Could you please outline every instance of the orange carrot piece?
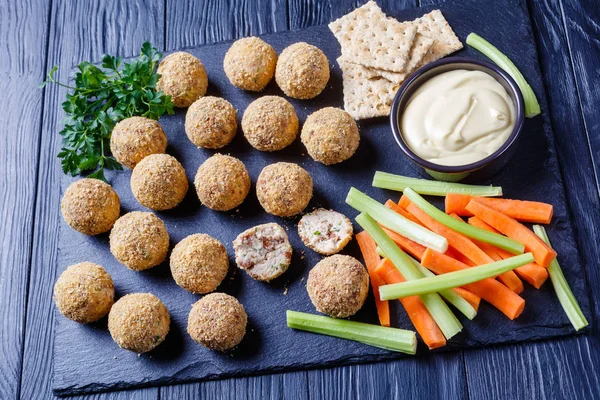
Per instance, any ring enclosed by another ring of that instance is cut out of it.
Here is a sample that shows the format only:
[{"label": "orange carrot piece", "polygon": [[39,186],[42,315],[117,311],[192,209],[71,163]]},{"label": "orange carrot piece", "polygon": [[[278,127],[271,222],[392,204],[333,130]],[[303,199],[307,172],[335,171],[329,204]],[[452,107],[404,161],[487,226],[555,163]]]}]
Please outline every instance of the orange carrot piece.
[{"label": "orange carrot piece", "polygon": [[527,201],[497,198],[477,197],[459,194],[447,194],[445,201],[445,210],[447,214],[455,213],[460,216],[472,216],[473,214],[469,211],[466,208],[471,199],[476,199],[481,203],[519,221],[526,222],[544,224],[549,224],[553,215],[553,205],[541,202]]},{"label": "orange carrot piece", "polygon": [[371,283],[375,300],[375,303],[380,323],[383,326],[390,326],[390,316],[389,301],[381,301],[379,294],[379,286],[385,285],[385,282],[375,271],[380,261],[380,258],[376,251],[376,244],[366,231],[364,231],[354,235],[358,244],[367,268]]},{"label": "orange carrot piece", "polygon": [[455,293],[456,292],[462,297],[477,311],[481,300],[481,298],[473,293],[472,292],[460,287],[456,288],[454,288]]},{"label": "orange carrot piece", "polygon": [[[446,339],[433,318],[421,300],[418,296],[410,296],[399,299],[399,300],[406,311],[413,325],[427,346],[431,349],[442,347],[446,344]],[[376,273],[388,284],[400,283],[406,281],[400,272],[392,263],[388,258],[383,258],[376,269]]]},{"label": "orange carrot piece", "polygon": [[408,197],[403,194],[400,198],[398,204],[401,207],[405,209],[408,209],[408,206],[412,203]]},{"label": "orange carrot piece", "polygon": [[424,225],[419,221],[419,220],[406,210],[398,205],[391,200],[387,200],[385,204],[387,207],[401,215],[406,218],[422,226]]},{"label": "orange carrot piece", "polygon": [[[519,316],[522,312],[525,304],[525,300],[502,284],[493,278],[488,278],[481,281],[465,285],[464,288],[485,300],[494,306],[512,320]],[[469,266],[443,254],[427,248],[422,261],[422,265],[437,274],[441,274],[470,268]]]},{"label": "orange carrot piece", "polygon": [[[535,263],[531,263],[523,266],[519,267],[514,270],[521,278],[536,288],[539,289],[548,278],[549,277],[547,269],[540,266]],[[477,217],[472,217],[468,219],[468,223],[472,225],[498,234],[498,231],[481,220]],[[512,257],[512,254],[502,249],[492,246],[498,255],[504,259]]]},{"label": "orange carrot piece", "polygon": [[[508,271],[496,277],[510,289],[519,295],[524,289],[524,285],[514,271]],[[495,250],[495,246],[491,245],[487,243],[481,242],[471,239],[476,246],[477,246],[487,255],[494,261],[500,261],[503,259]],[[462,221],[462,218],[457,215],[458,214],[449,214],[454,218]]]},{"label": "orange carrot piece", "polygon": [[525,250],[532,253],[537,264],[543,267],[547,268],[552,260],[556,259],[556,252],[545,243],[529,229],[514,219],[478,201],[478,199],[474,199],[469,202],[466,208],[476,216],[510,238],[524,244]]},{"label": "orange carrot piece", "polygon": [[382,228],[390,237],[400,248],[419,260],[421,259],[426,248],[420,244],[413,241],[401,235],[382,226]]}]

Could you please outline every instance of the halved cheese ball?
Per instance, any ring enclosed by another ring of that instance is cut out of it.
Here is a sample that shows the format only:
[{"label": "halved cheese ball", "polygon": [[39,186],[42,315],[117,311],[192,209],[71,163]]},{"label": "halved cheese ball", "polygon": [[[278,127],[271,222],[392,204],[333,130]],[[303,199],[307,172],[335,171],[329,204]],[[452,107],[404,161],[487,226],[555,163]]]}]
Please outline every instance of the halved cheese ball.
[{"label": "halved cheese ball", "polygon": [[336,254],[344,248],[351,239],[353,235],[353,227],[351,221],[341,213],[331,210],[320,208],[303,216],[298,225],[298,232],[300,237],[305,245],[318,253],[326,255]]},{"label": "halved cheese ball", "polygon": [[268,223],[253,227],[243,232],[234,240],[233,245],[235,253],[235,259],[239,268],[244,270],[254,279],[262,281],[270,281],[276,278],[285,272],[288,268],[291,262],[292,250],[288,237],[284,229],[279,225],[275,223]]}]

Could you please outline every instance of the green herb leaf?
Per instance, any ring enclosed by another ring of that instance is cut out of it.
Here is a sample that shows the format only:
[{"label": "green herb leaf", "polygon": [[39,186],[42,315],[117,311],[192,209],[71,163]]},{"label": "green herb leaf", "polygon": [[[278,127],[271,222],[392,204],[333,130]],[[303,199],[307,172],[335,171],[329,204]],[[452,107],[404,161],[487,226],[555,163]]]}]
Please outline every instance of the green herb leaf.
[{"label": "green herb leaf", "polygon": [[160,76],[155,72],[162,54],[148,42],[144,42],[137,59],[122,64],[122,58],[104,54],[100,67],[85,61],[79,64],[74,79],[75,86],[64,85],[56,80],[54,76],[59,66],[54,66],[49,72],[46,80],[39,85],[40,89],[51,83],[70,89],[62,106],[66,114],[64,126],[60,133],[63,137],[63,147],[59,153],[63,172],[74,176],[86,171],[92,171],[89,177],[105,180],[104,170],[121,170],[122,166],[109,154],[111,132],[118,121],[133,116],[143,116],[153,119],[158,119],[166,113],[173,114],[174,110],[170,96],[156,90],[156,84]]}]

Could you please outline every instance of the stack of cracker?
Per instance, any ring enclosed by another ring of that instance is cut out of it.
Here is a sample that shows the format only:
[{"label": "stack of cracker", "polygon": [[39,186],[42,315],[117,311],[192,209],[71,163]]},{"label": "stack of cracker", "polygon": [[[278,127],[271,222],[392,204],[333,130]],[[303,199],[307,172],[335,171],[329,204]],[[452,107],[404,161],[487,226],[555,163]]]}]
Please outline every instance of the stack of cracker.
[{"label": "stack of cracker", "polygon": [[392,101],[399,87],[410,74],[426,64],[437,60],[464,47],[440,11],[435,10],[413,21],[407,22],[400,22],[395,19],[387,17],[374,1],[369,1],[365,5],[330,23],[329,27],[341,45],[342,55],[337,60],[343,74],[344,108],[356,120],[389,115]]}]

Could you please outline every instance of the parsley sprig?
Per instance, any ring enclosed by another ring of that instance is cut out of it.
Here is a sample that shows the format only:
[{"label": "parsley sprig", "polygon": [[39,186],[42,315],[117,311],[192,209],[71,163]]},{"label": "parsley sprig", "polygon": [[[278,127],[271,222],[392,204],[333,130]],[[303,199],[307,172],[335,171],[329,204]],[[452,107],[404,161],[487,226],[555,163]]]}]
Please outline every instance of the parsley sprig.
[{"label": "parsley sprig", "polygon": [[110,138],[113,127],[118,121],[133,116],[144,116],[155,120],[165,113],[174,114],[171,97],[155,89],[160,76],[155,72],[162,54],[148,42],[144,42],[138,59],[122,64],[122,58],[109,55],[103,55],[101,68],[85,61],[79,64],[74,79],[74,86],[64,84],[57,81],[54,76],[59,67],[55,66],[48,74],[47,79],[40,85],[40,89],[50,83],[58,84],[70,90],[61,106],[66,114],[64,126],[60,133],[63,137],[63,146],[58,156],[61,160],[63,173],[74,176],[87,171],[93,171],[89,177],[105,180],[104,170],[121,170],[122,166],[110,155]]}]

